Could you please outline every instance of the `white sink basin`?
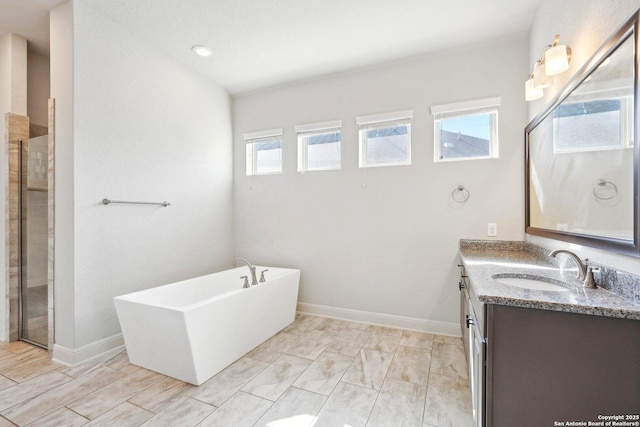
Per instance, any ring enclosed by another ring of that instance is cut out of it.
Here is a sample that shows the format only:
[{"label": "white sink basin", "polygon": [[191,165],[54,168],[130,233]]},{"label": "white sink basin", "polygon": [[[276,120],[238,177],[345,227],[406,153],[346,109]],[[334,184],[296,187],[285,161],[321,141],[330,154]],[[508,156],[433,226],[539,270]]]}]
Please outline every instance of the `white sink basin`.
[{"label": "white sink basin", "polygon": [[503,284],[515,287],[526,289],[544,291],[566,292],[570,290],[569,288],[553,283],[535,278],[509,277],[494,277],[495,280]]}]

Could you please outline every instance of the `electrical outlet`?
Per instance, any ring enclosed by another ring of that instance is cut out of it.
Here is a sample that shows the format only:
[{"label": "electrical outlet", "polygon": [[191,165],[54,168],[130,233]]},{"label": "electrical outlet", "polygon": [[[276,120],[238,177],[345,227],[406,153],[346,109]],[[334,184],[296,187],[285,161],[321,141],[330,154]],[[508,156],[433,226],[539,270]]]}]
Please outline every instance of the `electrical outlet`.
[{"label": "electrical outlet", "polygon": [[488,223],[487,226],[487,236],[492,237],[496,237],[497,235],[497,224],[495,223]]}]

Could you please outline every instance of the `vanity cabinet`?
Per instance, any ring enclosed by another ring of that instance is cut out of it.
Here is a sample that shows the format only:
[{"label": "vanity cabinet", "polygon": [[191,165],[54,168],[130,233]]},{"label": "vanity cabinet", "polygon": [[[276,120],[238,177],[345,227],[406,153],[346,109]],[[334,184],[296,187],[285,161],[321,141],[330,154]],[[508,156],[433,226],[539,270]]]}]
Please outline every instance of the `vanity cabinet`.
[{"label": "vanity cabinet", "polygon": [[640,321],[627,319],[505,305],[481,303],[474,294],[472,278],[462,277],[460,283],[461,323],[468,363],[473,403],[474,427],[539,426],[552,426],[569,421],[598,422],[598,415],[640,415]]},{"label": "vanity cabinet", "polygon": [[485,355],[486,355],[484,334],[483,331],[483,322],[480,321],[477,312],[482,312],[482,304],[474,298],[472,299],[469,287],[469,281],[467,277],[464,273],[464,266],[461,265],[461,276],[459,284],[460,294],[460,320],[461,330],[468,367],[472,406],[472,416],[475,427],[480,427],[484,426],[484,408],[486,364]]}]

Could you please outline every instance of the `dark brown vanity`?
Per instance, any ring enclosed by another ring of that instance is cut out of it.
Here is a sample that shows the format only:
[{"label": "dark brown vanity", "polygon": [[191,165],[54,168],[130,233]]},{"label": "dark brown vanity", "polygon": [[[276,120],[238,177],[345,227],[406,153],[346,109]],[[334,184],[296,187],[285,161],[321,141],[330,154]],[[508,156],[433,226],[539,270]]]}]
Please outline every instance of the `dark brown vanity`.
[{"label": "dark brown vanity", "polygon": [[[540,254],[533,245],[521,242],[463,242],[461,246],[461,277],[460,281],[461,327],[468,361],[473,403],[474,426],[555,426],[568,421],[585,422],[598,422],[606,415],[638,416],[640,412],[640,306],[603,289],[591,290],[581,289],[579,283],[570,282],[574,272],[567,275]],[[543,275],[576,287],[566,292],[540,291],[509,287],[492,278],[503,272],[527,275]]]}]

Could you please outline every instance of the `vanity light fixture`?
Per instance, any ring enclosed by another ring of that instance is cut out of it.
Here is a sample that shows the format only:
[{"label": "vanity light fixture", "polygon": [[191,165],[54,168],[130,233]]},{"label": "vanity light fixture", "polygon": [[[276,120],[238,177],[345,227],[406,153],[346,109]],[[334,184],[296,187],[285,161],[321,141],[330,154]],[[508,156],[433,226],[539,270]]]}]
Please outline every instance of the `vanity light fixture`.
[{"label": "vanity light fixture", "polygon": [[211,49],[206,46],[200,45],[196,45],[192,47],[192,51],[196,54],[200,56],[207,57],[212,56],[213,53]]},{"label": "vanity light fixture", "polygon": [[543,96],[543,88],[535,88],[535,79],[533,73],[525,84],[525,101],[531,101],[539,99]]},{"label": "vanity light fixture", "polygon": [[565,45],[559,45],[560,34],[556,34],[552,45],[546,46],[541,56],[541,59],[534,64],[533,71],[526,82],[525,87],[525,100],[530,101],[543,97],[543,89],[549,87],[553,82],[553,76],[568,70],[571,57],[571,49]]}]

